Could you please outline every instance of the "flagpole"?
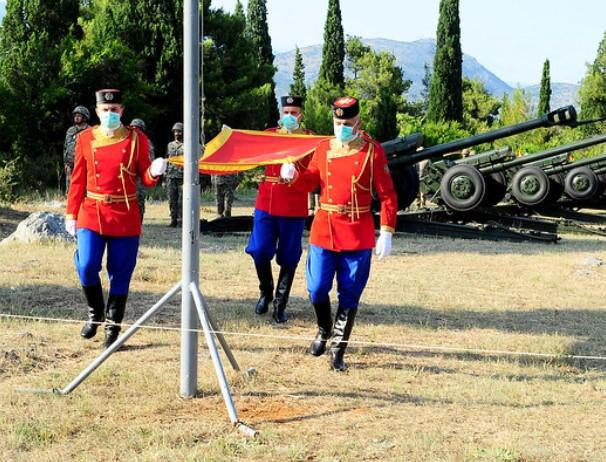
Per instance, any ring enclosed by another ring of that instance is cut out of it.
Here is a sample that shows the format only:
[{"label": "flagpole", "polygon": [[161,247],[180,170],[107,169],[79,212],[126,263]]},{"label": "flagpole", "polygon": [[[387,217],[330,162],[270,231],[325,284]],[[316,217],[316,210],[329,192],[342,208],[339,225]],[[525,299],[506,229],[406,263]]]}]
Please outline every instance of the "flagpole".
[{"label": "flagpole", "polygon": [[184,0],[184,7],[184,141],[184,168],[182,230],[182,264],[181,355],[180,378],[180,394],[184,397],[194,397],[197,391],[197,361],[198,339],[196,330],[198,326],[196,310],[189,285],[193,282],[197,285],[199,281],[199,211],[200,191],[198,171],[198,165],[200,146],[200,58],[200,17],[198,0]]}]

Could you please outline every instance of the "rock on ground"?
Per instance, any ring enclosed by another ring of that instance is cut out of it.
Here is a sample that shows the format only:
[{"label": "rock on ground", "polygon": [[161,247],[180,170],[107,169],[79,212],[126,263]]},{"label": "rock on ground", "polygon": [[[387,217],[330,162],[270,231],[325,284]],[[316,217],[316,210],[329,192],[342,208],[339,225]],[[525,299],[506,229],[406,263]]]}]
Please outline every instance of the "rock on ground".
[{"label": "rock on ground", "polygon": [[59,214],[48,212],[36,212],[29,215],[25,220],[21,221],[14,232],[0,243],[5,243],[14,241],[29,242],[60,241],[71,242],[75,239],[66,232],[64,217]]}]

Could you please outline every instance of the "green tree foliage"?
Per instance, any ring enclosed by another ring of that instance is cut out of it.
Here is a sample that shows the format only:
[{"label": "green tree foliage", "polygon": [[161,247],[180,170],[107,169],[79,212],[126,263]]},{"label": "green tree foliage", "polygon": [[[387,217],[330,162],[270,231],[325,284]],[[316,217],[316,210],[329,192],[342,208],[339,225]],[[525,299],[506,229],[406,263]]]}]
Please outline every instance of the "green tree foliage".
[{"label": "green tree foliage", "polygon": [[308,90],[304,106],[305,126],[318,134],[333,134],[333,120],[331,108],[331,104],[337,97],[342,96],[342,89],[319,78]]},{"label": "green tree foliage", "polygon": [[396,58],[390,52],[376,52],[363,44],[358,37],[350,37],[347,44],[347,49],[353,51],[354,55],[348,55],[348,62],[351,67],[357,70],[352,78],[346,82],[346,94],[356,97],[361,101],[361,114],[363,127],[371,136],[380,141],[384,141],[395,138],[398,134],[397,113],[402,111],[404,104],[403,93],[410,87],[411,81],[404,81],[402,69],[396,65]]},{"label": "green tree foliage", "polygon": [[279,117],[279,114],[277,102],[275,96],[275,84],[273,79],[275,72],[273,65],[274,57],[267,22],[267,11],[266,0],[249,0],[248,5],[246,27],[246,34],[256,50],[259,62],[259,66],[266,72],[265,79],[265,83],[269,83],[271,87],[271,93],[268,97],[267,107],[268,111],[267,115],[266,126],[274,126]]},{"label": "green tree foliage", "polygon": [[324,41],[322,59],[319,75],[319,79],[328,82],[330,85],[342,88],[345,80],[344,75],[345,41],[339,0],[329,0],[327,15],[324,31]]},{"label": "green tree foliage", "polygon": [[[581,110],[581,119],[586,120],[606,116],[606,32],[599,45],[596,58],[593,63],[589,65],[579,91]],[[586,125],[583,130],[586,135],[598,133],[603,133],[606,129],[606,123],[593,124]]]},{"label": "green tree foliage", "polygon": [[462,55],[460,38],[459,0],[441,0],[439,20],[437,31],[437,45],[433,68],[433,73],[430,91],[427,118],[431,121],[463,121],[462,88]]},{"label": "green tree foliage", "polygon": [[207,140],[217,134],[223,124],[236,128],[261,129],[267,127],[271,101],[275,106],[275,99],[271,84],[267,82],[267,76],[273,74],[273,65],[259,62],[257,50],[245,34],[246,20],[242,15],[226,13],[221,9],[210,9],[210,2],[206,0],[204,14],[204,33],[206,38],[203,43],[204,52],[205,132]]},{"label": "green tree foliage", "polygon": [[[174,122],[182,119],[183,72],[182,63],[183,55],[182,0],[94,0],[90,7],[90,18],[85,24],[86,35],[83,41],[75,44],[71,53],[64,60],[70,92],[74,101],[90,101],[94,90],[106,86],[118,86],[124,93],[126,106],[125,123],[136,116],[145,120],[150,134],[157,144],[165,145],[172,136],[170,128]],[[84,72],[79,74],[71,71]]]},{"label": "green tree foliage", "polygon": [[290,86],[289,90],[291,95],[295,95],[300,96],[304,99],[306,98],[307,90],[305,83],[305,68],[302,55],[297,45],[295,52],[295,63],[293,73],[293,82]]},{"label": "green tree foliage", "polygon": [[487,91],[483,82],[466,78],[463,78],[463,102],[464,124],[470,131],[475,133],[483,131],[492,124],[493,120],[497,117],[499,109],[501,106],[501,101],[493,96]]},{"label": "green tree foliage", "polygon": [[58,184],[57,172],[61,158],[61,147],[64,134],[63,108],[67,102],[59,77],[61,56],[70,42],[80,36],[81,31],[77,23],[79,12],[79,0],[8,0],[6,7],[6,12],[0,31],[0,94],[2,98],[0,121],[2,132],[0,139],[0,159],[18,159],[19,184],[38,188],[45,184]]},{"label": "green tree foliage", "polygon": [[544,63],[540,87],[539,103],[538,104],[537,113],[539,116],[546,113],[550,112],[550,100],[552,92],[551,86],[550,71],[550,62],[547,58]]}]

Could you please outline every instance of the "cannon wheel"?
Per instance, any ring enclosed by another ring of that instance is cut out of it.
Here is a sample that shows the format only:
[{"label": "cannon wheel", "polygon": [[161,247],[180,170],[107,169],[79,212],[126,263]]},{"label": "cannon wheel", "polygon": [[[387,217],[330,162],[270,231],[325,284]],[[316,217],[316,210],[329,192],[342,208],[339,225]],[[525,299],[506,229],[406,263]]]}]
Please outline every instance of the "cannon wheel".
[{"label": "cannon wheel", "polygon": [[394,168],[391,170],[391,174],[397,196],[399,210],[404,210],[408,208],[418,196],[419,190],[419,176],[415,165],[409,165],[402,167]]},{"label": "cannon wheel", "polygon": [[535,166],[529,166],[521,169],[513,175],[511,188],[513,197],[521,204],[528,206],[534,206],[541,205],[548,198],[551,188],[549,178],[545,172],[540,168]]},{"label": "cannon wheel", "polygon": [[549,194],[545,201],[546,204],[552,204],[562,197],[564,193],[565,175],[561,173],[557,173],[549,176],[550,188]]},{"label": "cannon wheel", "polygon": [[565,180],[565,193],[571,198],[575,200],[589,200],[597,194],[599,187],[599,182],[595,173],[589,167],[579,167],[570,171]]},{"label": "cannon wheel", "polygon": [[483,201],[483,205],[488,205],[490,206],[498,204],[504,198],[507,191],[507,180],[505,174],[502,172],[496,172],[491,174],[484,177],[486,184],[486,193],[485,197]]},{"label": "cannon wheel", "polygon": [[445,172],[440,184],[440,190],[441,198],[446,205],[453,210],[463,212],[472,210],[478,207],[482,202],[486,193],[486,185],[483,175],[475,168],[468,165],[461,164],[450,168]]}]

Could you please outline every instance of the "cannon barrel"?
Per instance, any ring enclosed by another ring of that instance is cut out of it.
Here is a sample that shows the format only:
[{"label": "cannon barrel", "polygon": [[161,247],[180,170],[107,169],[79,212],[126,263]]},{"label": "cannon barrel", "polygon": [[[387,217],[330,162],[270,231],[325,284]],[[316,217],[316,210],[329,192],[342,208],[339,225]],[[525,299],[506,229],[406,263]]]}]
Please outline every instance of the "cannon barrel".
[{"label": "cannon barrel", "polygon": [[383,147],[393,157],[389,159],[389,167],[394,167],[411,165],[423,160],[431,159],[449,153],[514,135],[534,129],[561,125],[574,127],[577,123],[577,115],[574,106],[566,106],[550,112],[538,118],[461,139],[429,147],[415,152],[410,149],[411,140],[406,140],[410,137],[401,138],[383,143]]},{"label": "cannon barrel", "polygon": [[606,142],[606,135],[597,135],[592,137],[565,145],[556,147],[535,153],[519,157],[512,160],[480,168],[480,172],[484,174],[489,174],[510,169],[552,157],[561,154],[585,148]]},{"label": "cannon barrel", "polygon": [[575,168],[587,166],[591,167],[595,171],[602,168],[606,167],[606,154],[605,155],[587,158],[561,165],[551,167],[545,170],[548,175],[557,174],[570,171]]}]

